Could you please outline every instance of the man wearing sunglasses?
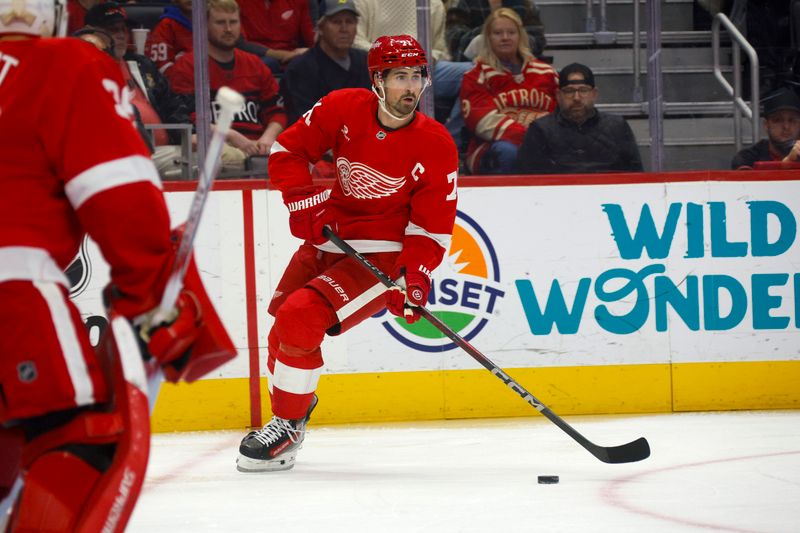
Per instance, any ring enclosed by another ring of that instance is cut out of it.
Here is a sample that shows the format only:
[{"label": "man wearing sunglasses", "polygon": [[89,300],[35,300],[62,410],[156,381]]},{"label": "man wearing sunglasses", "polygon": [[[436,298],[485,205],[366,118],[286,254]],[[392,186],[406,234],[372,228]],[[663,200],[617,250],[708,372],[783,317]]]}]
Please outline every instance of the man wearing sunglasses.
[{"label": "man wearing sunglasses", "polygon": [[552,174],[618,172],[639,172],[644,171],[634,135],[630,127],[622,117],[611,115],[597,111],[594,104],[598,94],[593,73],[589,67],[575,62],[563,68],[559,74],[558,106],[555,112],[531,123],[518,152],[517,167],[519,172],[525,174]]}]

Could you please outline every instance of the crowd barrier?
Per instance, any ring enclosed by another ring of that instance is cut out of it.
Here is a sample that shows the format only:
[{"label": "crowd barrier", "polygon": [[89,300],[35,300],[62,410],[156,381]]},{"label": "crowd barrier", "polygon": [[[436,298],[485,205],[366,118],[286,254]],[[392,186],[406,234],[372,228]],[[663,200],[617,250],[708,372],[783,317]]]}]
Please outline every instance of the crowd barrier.
[{"label": "crowd barrier", "polygon": [[[483,177],[460,177],[458,212],[451,249],[435,275],[428,307],[559,415],[668,412],[708,410],[800,408],[800,252],[797,229],[800,212],[800,171],[707,172],[680,173]],[[271,293],[299,241],[291,237],[281,195],[262,180],[218,182],[211,194],[197,239],[197,261],[210,293],[239,350],[239,356],[215,374],[190,386],[164,384],[152,419],[155,431],[237,428],[261,425],[270,416],[265,377],[267,334],[272,321],[266,310]],[[325,364],[314,421],[319,424],[485,417],[534,416],[537,412],[424,321],[409,326],[383,311],[341,337],[327,338],[323,345]],[[105,266],[94,244],[86,241],[73,292],[95,343],[104,325],[100,292],[108,279]],[[194,184],[179,182],[164,184],[173,224],[186,218]]]}]

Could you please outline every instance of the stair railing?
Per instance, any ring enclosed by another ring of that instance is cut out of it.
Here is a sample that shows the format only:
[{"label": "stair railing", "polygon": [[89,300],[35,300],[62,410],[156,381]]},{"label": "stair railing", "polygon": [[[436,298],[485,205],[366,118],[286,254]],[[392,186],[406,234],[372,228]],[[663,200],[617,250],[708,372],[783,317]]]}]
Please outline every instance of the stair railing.
[{"label": "stair railing", "polygon": [[599,25],[597,19],[595,19],[593,5],[595,0],[586,0],[585,31],[593,35],[594,40],[596,44],[607,45],[614,44],[617,39],[617,32],[608,30],[607,23],[607,0],[596,0],[599,6]]},{"label": "stair railing", "polygon": [[641,80],[641,59],[640,61],[641,47],[640,20],[640,0],[633,0],[633,29],[632,36],[633,86],[633,92],[632,96],[633,102],[641,103],[643,100],[643,94]]},{"label": "stair railing", "polygon": [[[714,76],[732,99],[733,106],[734,136],[736,150],[742,150],[742,114],[752,122],[752,140],[754,144],[759,140],[760,135],[759,112],[759,63],[756,51],[725,14],[719,12],[712,21],[712,38],[713,68]],[[720,63],[720,31],[721,26],[725,27],[732,40],[733,78],[734,83],[732,87],[722,74]],[[750,99],[751,105],[742,98],[742,75],[741,50],[745,51],[750,61]]]}]

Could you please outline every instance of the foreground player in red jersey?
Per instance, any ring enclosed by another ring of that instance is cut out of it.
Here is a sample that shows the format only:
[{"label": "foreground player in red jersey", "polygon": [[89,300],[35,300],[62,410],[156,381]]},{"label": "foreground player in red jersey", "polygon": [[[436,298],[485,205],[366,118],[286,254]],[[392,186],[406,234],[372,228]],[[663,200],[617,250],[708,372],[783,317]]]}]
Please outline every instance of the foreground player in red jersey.
[{"label": "foreground player in red jersey", "polygon": [[[82,40],[41,38],[65,27],[65,0],[0,0],[0,530],[21,531],[122,531],[126,525],[141,488],[149,453],[149,418],[142,358],[155,358],[169,380],[195,379],[235,353],[194,268],[190,268],[171,323],[152,324],[152,311],[159,304],[174,255],[168,215],[159,178],[133,122],[130,101],[118,65],[108,56]],[[78,248],[85,232],[91,235],[111,267],[109,328],[98,352],[93,349],[77,307],[69,300],[67,279],[63,272]]]},{"label": "foreground player in red jersey", "polygon": [[[420,95],[430,81],[425,53],[414,38],[403,35],[382,37],[374,42],[367,56],[373,90],[343,89],[328,94],[279,137],[272,148],[269,163],[270,180],[281,190],[288,209],[291,234],[305,241],[293,256],[273,296],[268,311],[276,318],[268,340],[268,376],[273,418],[263,429],[249,433],[242,441],[236,467],[242,472],[292,469],[310,414],[316,404],[315,389],[324,364],[320,348],[324,335],[339,335],[385,307],[412,322],[420,318],[404,304],[425,304],[429,292],[431,271],[439,265],[450,244],[456,212],[458,151],[444,126],[415,111]],[[321,235],[326,223],[374,264],[397,278],[407,291],[386,291],[381,284]],[[308,163],[316,163],[331,148],[338,176],[331,191],[312,184]]]}]

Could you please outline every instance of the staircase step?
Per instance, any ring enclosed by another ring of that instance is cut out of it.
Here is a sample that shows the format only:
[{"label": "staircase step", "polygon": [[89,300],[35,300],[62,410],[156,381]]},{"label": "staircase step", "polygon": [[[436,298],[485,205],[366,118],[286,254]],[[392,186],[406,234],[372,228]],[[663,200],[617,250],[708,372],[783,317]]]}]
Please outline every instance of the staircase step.
[{"label": "staircase step", "polygon": [[[579,0],[536,0],[536,4],[541,13],[541,17],[548,32],[577,32],[586,31],[586,2]],[[662,30],[693,30],[693,9],[692,0],[661,0]],[[632,0],[608,0],[606,14],[607,28],[611,30],[623,30],[630,31],[633,27],[633,17],[634,9]],[[600,13],[599,2],[595,1],[593,6],[592,15],[595,20],[596,30],[600,27]],[[644,27],[647,22],[647,14],[645,1],[640,1],[640,24]]]},{"label": "staircase step", "polygon": [[[664,171],[705,170],[729,170],[731,162],[736,150],[731,139],[730,144],[665,146],[664,152]],[[639,146],[640,153],[645,171],[651,171],[649,146]]]},{"label": "staircase step", "polygon": [[[666,102],[725,101],[729,100],[727,93],[715,78],[710,68],[696,68],[694,69],[664,69],[663,82],[663,97]],[[634,81],[632,73],[607,73],[601,69],[596,75],[596,83],[600,93],[599,101],[606,103],[625,103],[633,101]],[[639,81],[643,96],[646,100],[647,88],[647,78],[644,72]],[[730,83],[732,77],[730,71],[725,76]]]},{"label": "staircase step", "polygon": [[[734,145],[734,125],[732,117],[695,117],[693,118],[671,118],[664,121],[664,139],[665,145],[675,146],[690,145]],[[647,118],[627,119],[627,121],[640,144],[649,144],[649,122]],[[749,121],[744,120],[742,124],[743,143],[750,144],[752,140],[752,129]]]},{"label": "staircase step", "polygon": [[[624,72],[633,72],[633,53],[632,48],[619,48],[598,48],[578,49],[572,48],[560,49],[548,48],[546,54],[553,57],[553,65],[557,68],[575,62],[589,65],[595,73],[602,72],[618,72],[609,69],[619,69]],[[682,46],[671,48],[663,48],[661,52],[661,66],[665,71],[671,68],[704,68],[710,70],[714,64],[711,47],[696,47]],[[640,50],[639,59],[642,72],[646,72],[648,55],[645,46]],[[726,65],[731,64],[731,52],[729,48],[723,48],[721,52],[721,64]]]},{"label": "staircase step", "polygon": [[[546,51],[556,48],[573,47],[594,47],[598,44],[593,33],[579,32],[546,32],[547,44]],[[712,41],[712,31],[661,31],[661,43],[663,47],[678,45],[701,45],[710,46]],[[629,31],[615,33],[616,38],[613,46],[631,46],[633,42],[633,32]],[[647,31],[640,30],[640,40],[644,48],[647,42]],[[730,43],[729,38],[725,32],[721,35],[721,43]]]},{"label": "staircase step", "polygon": [[[733,103],[729,100],[727,101],[664,102],[664,114],[666,118],[684,116],[726,116],[733,117]],[[646,116],[648,111],[648,102],[636,103],[632,102],[620,103],[610,103],[598,102],[596,106],[599,109],[606,112],[631,118]]]}]

